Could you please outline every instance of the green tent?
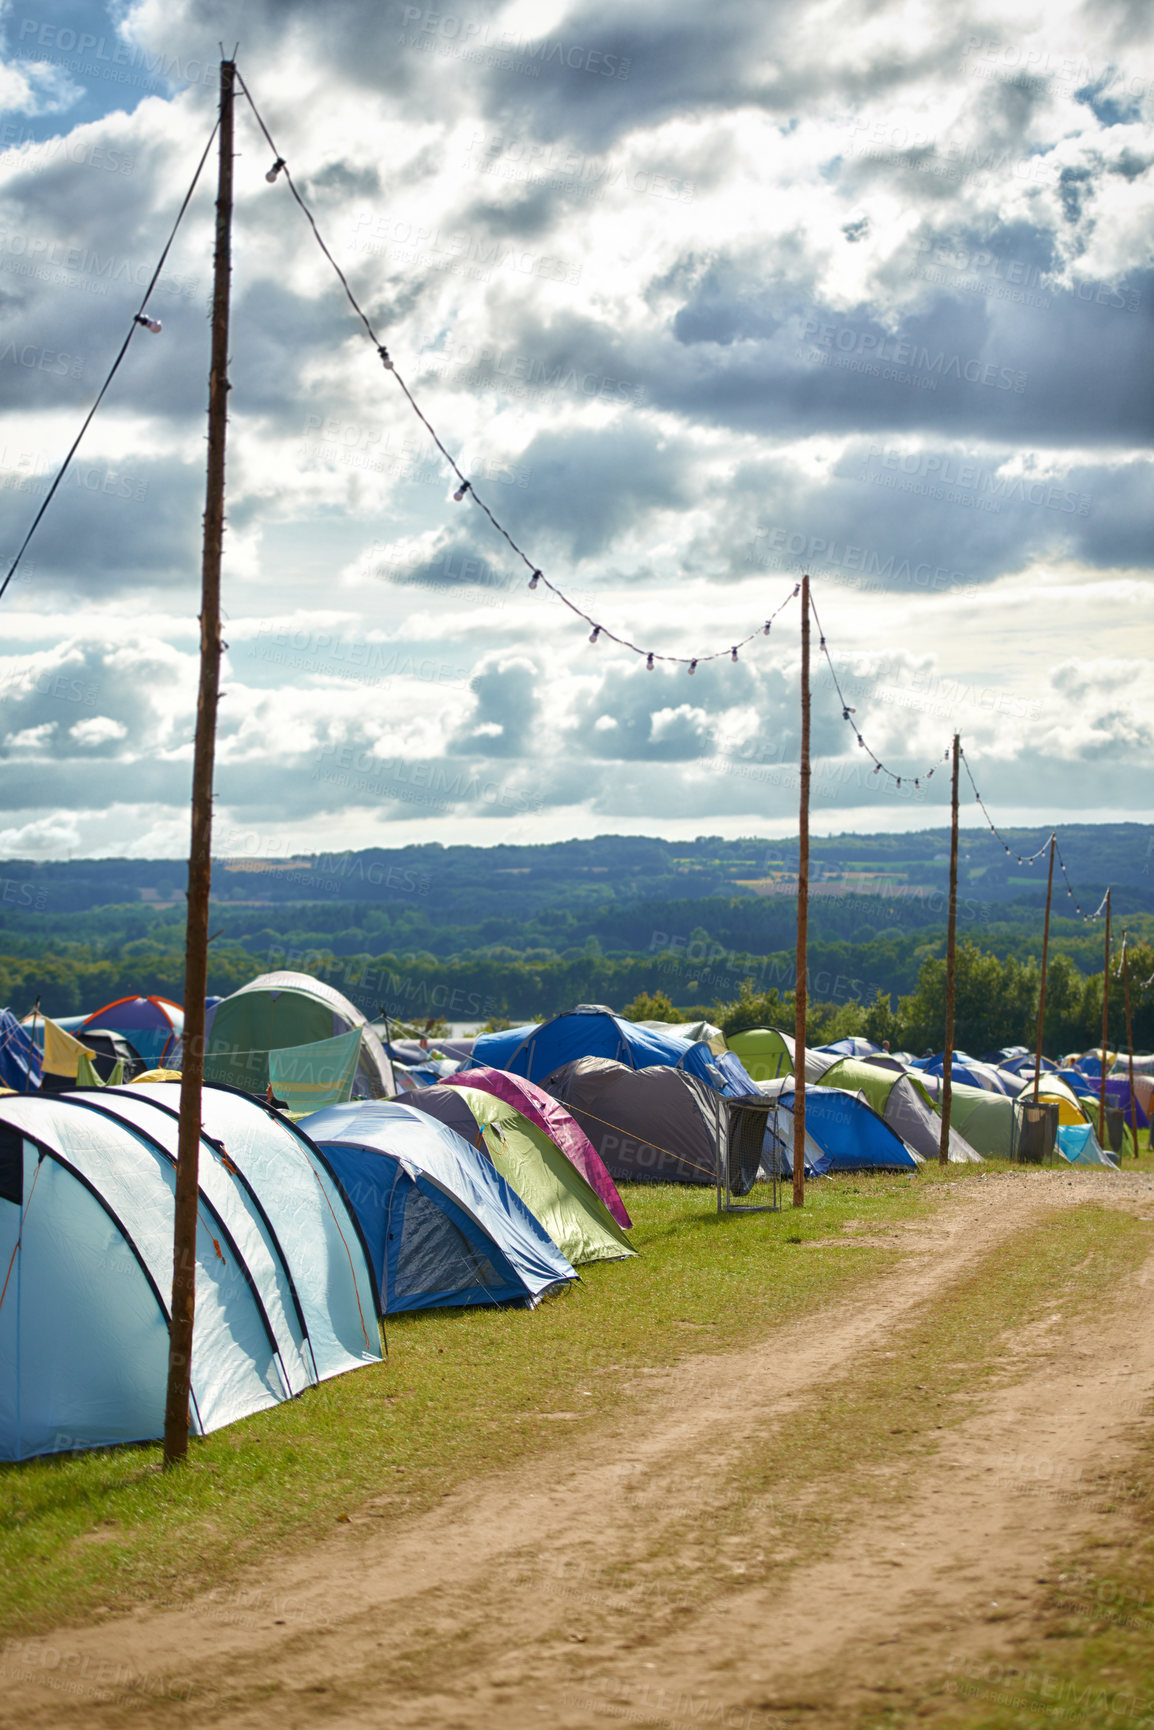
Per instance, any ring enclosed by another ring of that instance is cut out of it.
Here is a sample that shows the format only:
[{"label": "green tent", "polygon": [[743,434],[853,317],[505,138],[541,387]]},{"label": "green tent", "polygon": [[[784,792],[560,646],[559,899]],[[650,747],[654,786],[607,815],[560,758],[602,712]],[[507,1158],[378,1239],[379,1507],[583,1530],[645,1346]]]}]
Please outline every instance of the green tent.
[{"label": "green tent", "polygon": [[[776,1029],[756,1028],[734,1035],[728,1038],[728,1049],[737,1056],[749,1075],[757,1082],[779,1079],[794,1074],[795,1041],[793,1037]],[[824,1082],[825,1073],[837,1060],[835,1056],[807,1048],[805,1066],[807,1083]]]},{"label": "green tent", "polygon": [[510,1104],[482,1089],[454,1086],[480,1127],[493,1164],[534,1215],[571,1264],[624,1258],[637,1253],[600,1198],[555,1143]]},{"label": "green tent", "polygon": [[285,971],[262,975],[217,1004],[205,1041],[205,1081],[263,1095],[270,1081],[269,1053],[318,1044],[360,1028],[361,1038],[351,1097],[384,1098],[393,1092],[391,1067],[379,1038],[359,1010],[331,985],[305,974]]},{"label": "green tent", "polygon": [[749,1075],[756,1081],[773,1080],[793,1074],[794,1042],[775,1029],[757,1028],[734,1035],[728,1039],[728,1047],[739,1059]]},{"label": "green tent", "polygon": [[1013,1148],[1015,1103],[1010,1097],[953,1081],[951,1088],[951,1129],[957,1129],[969,1144],[981,1154],[1009,1159]]},{"label": "green tent", "polygon": [[[846,1056],[832,1064],[823,1077],[823,1084],[863,1095],[876,1113],[883,1118],[908,1146],[925,1159],[936,1159],[939,1153],[941,1124],[928,1089],[916,1072],[904,1071],[892,1060],[878,1062]],[[977,1161],[980,1156],[961,1131],[956,1112],[952,1111],[948,1152],[949,1161],[958,1163]]]}]

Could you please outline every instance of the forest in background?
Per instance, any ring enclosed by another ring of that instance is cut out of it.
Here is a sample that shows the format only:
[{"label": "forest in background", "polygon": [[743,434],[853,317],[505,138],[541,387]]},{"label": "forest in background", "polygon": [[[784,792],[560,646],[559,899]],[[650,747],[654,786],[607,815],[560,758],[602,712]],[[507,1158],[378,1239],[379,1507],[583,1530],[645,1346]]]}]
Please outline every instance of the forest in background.
[{"label": "forest in background", "polygon": [[[221,996],[274,967],[296,968],[330,980],[371,1017],[530,1020],[587,1001],[622,1009],[644,994],[730,1024],[744,1017],[792,1026],[797,844],[703,838],[691,843],[612,836],[536,846],[422,847],[272,858],[235,852],[215,863],[209,988]],[[812,1040],[862,1031],[915,1051],[935,1043],[945,939],[948,834],[936,832],[821,838],[812,847],[809,974]],[[180,861],[81,860],[0,864],[0,1002],[22,1013],[38,997],[48,1014],[76,1013],[135,991],[183,997],[184,867]],[[1006,831],[1011,853],[987,830],[962,830],[959,892],[959,1044],[976,1049],[1033,1041],[1046,861],[1017,863],[1041,844],[1037,832]],[[1115,936],[1130,930],[1135,1038],[1147,1049],[1154,1043],[1154,827],[1120,824],[1063,826],[1058,840],[1078,903],[1091,913],[1112,884]],[[1046,1049],[1085,1047],[1100,1038],[1103,925],[1077,917],[1065,878],[1056,878]],[[1124,1038],[1120,993],[1111,1006],[1111,1037]]]}]

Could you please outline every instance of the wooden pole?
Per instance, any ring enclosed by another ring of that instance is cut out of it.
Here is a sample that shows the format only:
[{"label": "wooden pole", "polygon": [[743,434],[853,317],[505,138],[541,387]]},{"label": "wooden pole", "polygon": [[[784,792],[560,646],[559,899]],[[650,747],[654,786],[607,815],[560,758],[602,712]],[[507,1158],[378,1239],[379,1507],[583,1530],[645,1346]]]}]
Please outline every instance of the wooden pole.
[{"label": "wooden pole", "polygon": [[1103,1006],[1099,1112],[1099,1124],[1098,1137],[1100,1145],[1105,1148],[1106,1075],[1107,1069],[1109,982],[1111,892],[1108,887],[1105,900],[1105,940],[1103,986]]},{"label": "wooden pole", "polygon": [[1128,1054],[1129,1091],[1131,1122],[1135,1156],[1138,1157],[1138,1128],[1136,1112],[1136,1099],[1134,1089],[1134,1061],[1131,1004],[1128,971],[1127,934],[1124,930],[1121,963],[1123,982]]},{"label": "wooden pole", "polygon": [[809,686],[810,630],[809,577],[807,573],[802,580],[801,605],[801,715],[799,845],[795,1006],[793,1206],[802,1207],[805,1199],[805,1125],[806,1121],[805,1066],[807,1010],[807,964],[809,857],[810,744],[810,691]]},{"label": "wooden pole", "polygon": [[955,1031],[956,940],[957,885],[958,881],[959,775],[960,736],[955,734],[952,745],[951,834],[947,939],[946,1019],[941,1098],[941,1122],[939,1152],[939,1164],[948,1164],[950,1120],[952,1099],[952,1059]]},{"label": "wooden pole", "polygon": [[212,796],[221,651],[220,580],[224,522],[233,156],[234,63],[223,59],[220,68],[220,141],[208,420],[208,451],[202,570],[200,676],[194,754],[186,938],[185,1013],[176,1182],[171,1320],[164,1439],[164,1466],[169,1469],[187,1458],[196,1271],[199,1143],[204,1062],[208,924],[211,881]]},{"label": "wooden pole", "polygon": [[1042,953],[1036,1045],[1036,1061],[1033,1094],[1034,1103],[1038,1104],[1043,1046],[1044,1015],[1048,952],[1056,836],[1052,833],[1049,854],[1049,864]]}]

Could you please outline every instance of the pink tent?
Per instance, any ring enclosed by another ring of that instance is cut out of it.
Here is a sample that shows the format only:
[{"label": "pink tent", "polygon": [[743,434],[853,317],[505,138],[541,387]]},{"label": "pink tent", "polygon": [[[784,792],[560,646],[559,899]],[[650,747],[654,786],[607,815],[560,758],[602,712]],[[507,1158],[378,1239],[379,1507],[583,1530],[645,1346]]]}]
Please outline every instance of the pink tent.
[{"label": "pink tent", "polygon": [[502,1070],[481,1066],[446,1078],[447,1084],[481,1089],[510,1104],[554,1142],[586,1180],[620,1225],[628,1230],[632,1223],[608,1169],[587,1136],[564,1106],[534,1083]]}]

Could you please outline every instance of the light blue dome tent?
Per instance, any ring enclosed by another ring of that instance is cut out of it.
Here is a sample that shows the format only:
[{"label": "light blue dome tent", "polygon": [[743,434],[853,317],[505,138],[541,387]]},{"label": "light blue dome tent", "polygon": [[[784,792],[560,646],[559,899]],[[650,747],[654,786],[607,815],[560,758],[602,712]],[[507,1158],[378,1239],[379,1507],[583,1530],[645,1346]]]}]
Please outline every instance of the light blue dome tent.
[{"label": "light blue dome tent", "polygon": [[[157,1439],[163,1432],[169,1336],[178,1089],[173,1086],[0,1099],[0,1459]],[[357,1228],[323,1159],[300,1135],[254,1101],[205,1088],[197,1236],[197,1288],[190,1413],[192,1434],[204,1434],[284,1400],[327,1377],[381,1358],[369,1270]]]}]

